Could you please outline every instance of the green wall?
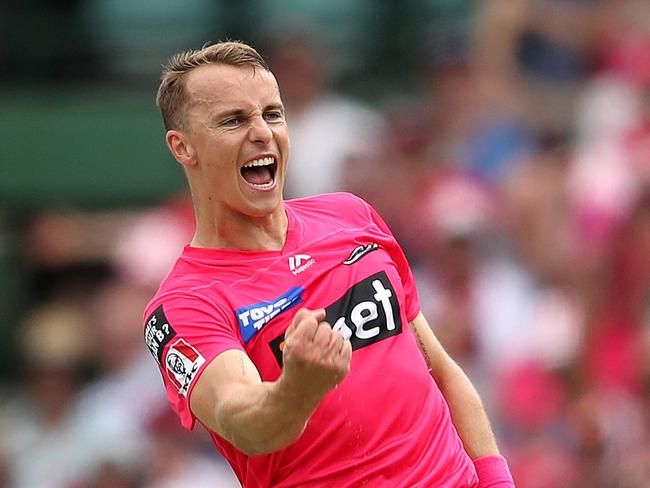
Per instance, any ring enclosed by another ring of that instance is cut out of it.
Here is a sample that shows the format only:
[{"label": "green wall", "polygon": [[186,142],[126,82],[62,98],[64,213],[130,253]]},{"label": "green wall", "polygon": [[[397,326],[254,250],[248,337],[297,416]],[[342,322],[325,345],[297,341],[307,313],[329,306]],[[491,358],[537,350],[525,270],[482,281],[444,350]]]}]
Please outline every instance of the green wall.
[{"label": "green wall", "polygon": [[140,205],[161,200],[185,184],[182,171],[168,153],[164,141],[164,132],[154,101],[154,88],[148,93],[129,93],[93,88],[76,89],[29,89],[0,93],[0,203],[6,209],[33,209],[43,205],[120,206]]}]

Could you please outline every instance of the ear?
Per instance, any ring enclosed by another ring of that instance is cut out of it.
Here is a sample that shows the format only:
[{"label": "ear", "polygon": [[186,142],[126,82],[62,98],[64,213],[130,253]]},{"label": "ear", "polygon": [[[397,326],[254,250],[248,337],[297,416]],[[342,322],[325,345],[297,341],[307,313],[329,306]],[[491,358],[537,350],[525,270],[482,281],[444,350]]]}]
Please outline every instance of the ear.
[{"label": "ear", "polygon": [[169,149],[174,158],[185,168],[189,168],[194,166],[198,163],[196,151],[192,144],[187,139],[187,135],[176,130],[169,130],[166,134],[166,142]]}]

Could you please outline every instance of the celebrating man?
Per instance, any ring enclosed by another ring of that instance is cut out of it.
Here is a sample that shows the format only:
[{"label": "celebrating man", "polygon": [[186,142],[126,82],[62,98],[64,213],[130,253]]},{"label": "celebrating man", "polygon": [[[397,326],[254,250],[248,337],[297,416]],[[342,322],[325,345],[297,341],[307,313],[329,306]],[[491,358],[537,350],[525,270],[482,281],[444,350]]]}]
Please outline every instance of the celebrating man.
[{"label": "celebrating man", "polygon": [[174,56],[164,71],[157,100],[165,126],[167,146],[187,175],[195,210],[196,232],[145,312],[145,340],[159,366],[171,405],[186,428],[192,429],[197,419],[205,427],[244,487],[513,487],[507,465],[499,453],[478,395],[463,372],[444,351],[420,311],[414,280],[405,257],[386,224],[368,204],[353,195],[341,193],[284,201],[282,192],[289,155],[289,136],[278,85],[266,62],[254,49],[240,42],[224,42]]}]

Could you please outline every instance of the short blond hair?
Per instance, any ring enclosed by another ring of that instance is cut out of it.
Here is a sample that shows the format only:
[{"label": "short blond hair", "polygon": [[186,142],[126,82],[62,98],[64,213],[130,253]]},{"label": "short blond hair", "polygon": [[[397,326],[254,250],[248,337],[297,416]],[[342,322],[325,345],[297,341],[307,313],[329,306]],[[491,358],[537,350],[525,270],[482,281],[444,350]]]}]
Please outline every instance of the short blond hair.
[{"label": "short blond hair", "polygon": [[247,44],[240,41],[225,41],[205,46],[201,49],[180,52],[171,57],[163,69],[160,85],[157,92],[156,103],[160,111],[165,129],[187,129],[186,111],[189,99],[185,86],[185,80],[187,73],[198,67],[213,64],[221,64],[233,66],[249,66],[255,69],[259,68],[270,72],[270,68],[262,56],[253,48]]}]

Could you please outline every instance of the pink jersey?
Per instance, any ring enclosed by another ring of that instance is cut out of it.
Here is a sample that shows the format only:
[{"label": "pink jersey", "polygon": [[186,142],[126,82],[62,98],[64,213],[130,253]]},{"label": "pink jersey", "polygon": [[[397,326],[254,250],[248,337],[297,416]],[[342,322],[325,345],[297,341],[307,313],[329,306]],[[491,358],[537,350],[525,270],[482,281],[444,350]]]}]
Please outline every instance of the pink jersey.
[{"label": "pink jersey", "polygon": [[220,353],[233,348],[245,351],[256,366],[263,381],[275,381],[281,373],[284,332],[299,308],[326,308],[327,321],[351,341],[353,351],[349,375],[318,405],[301,437],[291,445],[269,455],[248,457],[210,430],[210,435],[245,487],[443,487],[456,488],[477,486],[476,472],[452,424],[448,408],[425,363],[409,325],[420,311],[413,277],[403,252],[381,218],[365,202],[349,194],[340,193],[284,202],[289,224],[285,246],[281,251],[243,251],[187,247],[145,312],[145,337],[147,345],[158,362],[169,399],[184,426],[190,430],[196,421],[188,405],[194,384],[206,366]]}]

